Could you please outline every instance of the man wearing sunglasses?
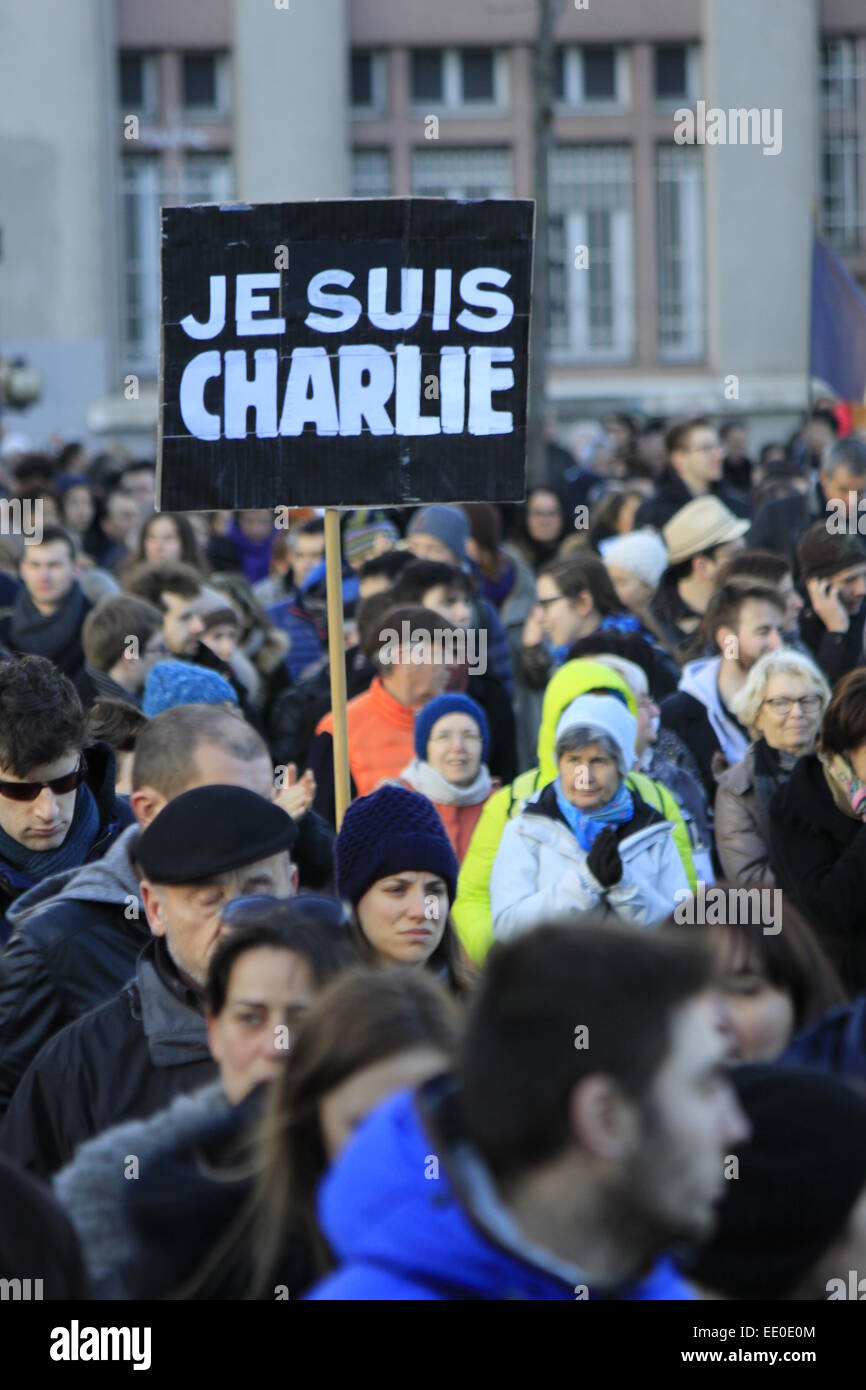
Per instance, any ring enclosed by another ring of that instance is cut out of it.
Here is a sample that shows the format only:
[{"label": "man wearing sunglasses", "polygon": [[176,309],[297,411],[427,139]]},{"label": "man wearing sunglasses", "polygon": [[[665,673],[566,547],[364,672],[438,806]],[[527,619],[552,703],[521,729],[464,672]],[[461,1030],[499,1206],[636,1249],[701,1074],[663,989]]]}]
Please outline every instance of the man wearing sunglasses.
[{"label": "man wearing sunglasses", "polygon": [[10,934],[5,914],[17,897],[53,875],[101,857],[132,818],[130,808],[115,799],[113,754],[105,744],[95,744],[85,753],[85,714],[73,684],[47,659],[33,655],[0,663],[0,946]]},{"label": "man wearing sunglasses", "polygon": [[221,919],[226,903],[239,895],[257,893],[286,898],[295,892],[298,873],[289,856],[298,828],[279,806],[242,786],[216,785],[191,789],[169,802],[138,838],[134,852],[151,938],[138,958],[133,978],[110,1000],[66,1027],[43,1048],[20,1080],[0,1131],[0,1151],[45,1179],[69,1161],[78,1145],[115,1124],[148,1116],[214,1079],[216,1068],[208,1045],[204,995],[210,962],[220,941],[232,928]]},{"label": "man wearing sunglasses", "polygon": [[[132,767],[130,804],[136,821],[119,835],[103,858],[42,880],[13,903],[8,914],[12,935],[0,960],[0,1119],[29,1064],[54,1033],[111,998],[135,972],[136,961],[150,935],[133,860],[138,836],[172,799],[193,788],[224,784],[247,788],[268,801],[274,796],[274,769],[265,743],[251,727],[233,713],[202,705],[185,705],[168,710],[147,722],[137,737]],[[277,798],[300,827],[294,854],[304,887],[322,888],[331,878],[333,833],[311,810],[303,815],[289,803],[293,788],[287,787]]]}]

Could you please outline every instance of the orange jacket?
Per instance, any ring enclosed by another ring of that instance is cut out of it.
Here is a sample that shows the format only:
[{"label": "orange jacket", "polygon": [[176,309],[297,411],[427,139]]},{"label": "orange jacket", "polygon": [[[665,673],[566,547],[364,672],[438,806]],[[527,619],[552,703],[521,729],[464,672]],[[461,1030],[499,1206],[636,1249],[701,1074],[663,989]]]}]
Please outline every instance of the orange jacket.
[{"label": "orange jacket", "polygon": [[[380,678],[375,676],[368,690],[351,699],[346,706],[350,773],[358,796],[365,796],[374,790],[383,779],[396,780],[414,754],[414,709],[403,705],[386,692]],[[333,715],[330,711],[316,726],[316,734],[327,733],[333,737]]]}]

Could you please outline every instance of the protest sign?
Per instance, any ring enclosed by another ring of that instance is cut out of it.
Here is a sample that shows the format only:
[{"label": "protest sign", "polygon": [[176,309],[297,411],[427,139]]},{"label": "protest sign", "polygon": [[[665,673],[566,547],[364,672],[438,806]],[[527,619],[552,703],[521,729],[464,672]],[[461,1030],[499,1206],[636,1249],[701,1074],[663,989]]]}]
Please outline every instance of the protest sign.
[{"label": "protest sign", "polygon": [[247,509],[260,507],[406,505],[429,501],[520,500],[524,494],[529,320],[535,204],[526,200],[467,201],[413,198],[165,208],[162,215],[162,317],[160,389],[159,506],[167,510]]}]

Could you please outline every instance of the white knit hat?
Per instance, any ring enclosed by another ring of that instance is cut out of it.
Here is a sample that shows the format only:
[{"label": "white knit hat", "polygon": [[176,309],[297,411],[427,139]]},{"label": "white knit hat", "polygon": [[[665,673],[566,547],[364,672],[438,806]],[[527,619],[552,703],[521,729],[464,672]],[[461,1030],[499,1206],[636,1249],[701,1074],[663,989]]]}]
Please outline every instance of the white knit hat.
[{"label": "white knit hat", "polygon": [[604,563],[633,573],[654,590],[668,564],[668,556],[666,544],[657,533],[647,530],[639,530],[601,541],[600,550]]},{"label": "white knit hat", "polygon": [[610,738],[620,752],[620,770],[625,774],[633,767],[635,760],[635,743],[637,732],[637,720],[613,691],[610,695],[582,695],[573,700],[562,713],[556,727],[555,742],[556,748],[562,735],[570,728],[587,727]]}]

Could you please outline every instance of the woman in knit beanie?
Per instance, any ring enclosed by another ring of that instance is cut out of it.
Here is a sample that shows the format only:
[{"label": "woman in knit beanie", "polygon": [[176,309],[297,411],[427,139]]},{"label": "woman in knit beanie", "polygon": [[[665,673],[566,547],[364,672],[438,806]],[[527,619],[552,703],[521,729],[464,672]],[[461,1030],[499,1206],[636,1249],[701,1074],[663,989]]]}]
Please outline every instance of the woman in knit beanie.
[{"label": "woman in knit beanie", "polygon": [[428,702],[418,713],[415,720],[415,755],[401,773],[401,783],[426,796],[436,807],[460,863],[463,859],[484,805],[500,784],[490,776],[487,764],[489,753],[489,727],[483,710],[471,697],[455,692],[441,695]]},{"label": "woman in knit beanie", "polygon": [[335,845],[336,892],[353,906],[353,933],[362,956],[375,963],[429,968],[458,994],[466,988],[468,977],[449,912],[455,897],[459,865],[437,810],[425,796],[395,784],[387,784],[370,794],[355,800],[346,811]]}]

